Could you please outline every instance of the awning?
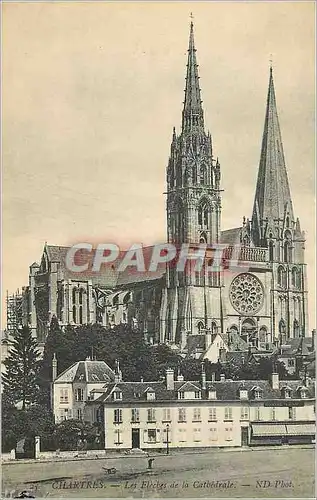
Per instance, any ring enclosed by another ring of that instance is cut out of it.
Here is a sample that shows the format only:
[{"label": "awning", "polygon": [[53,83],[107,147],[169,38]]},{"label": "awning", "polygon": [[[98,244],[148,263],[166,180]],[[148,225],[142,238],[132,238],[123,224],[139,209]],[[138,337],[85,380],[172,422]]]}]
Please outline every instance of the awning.
[{"label": "awning", "polygon": [[271,425],[265,424],[252,424],[252,435],[256,437],[267,436],[282,436],[287,434],[286,428],[286,424],[275,424]]},{"label": "awning", "polygon": [[295,436],[305,435],[305,436],[309,435],[311,436],[315,435],[316,431],[316,427],[314,423],[309,423],[307,424],[287,424],[286,426],[288,435]]}]

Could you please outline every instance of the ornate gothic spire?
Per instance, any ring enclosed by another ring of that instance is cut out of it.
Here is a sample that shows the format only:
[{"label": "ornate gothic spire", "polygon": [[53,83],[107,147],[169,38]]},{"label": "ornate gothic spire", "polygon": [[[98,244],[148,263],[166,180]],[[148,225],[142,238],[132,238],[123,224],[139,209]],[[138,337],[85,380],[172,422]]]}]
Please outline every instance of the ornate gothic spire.
[{"label": "ornate gothic spire", "polygon": [[273,78],[272,65],[270,71],[268,94],[263,137],[259,169],[255,196],[252,221],[256,240],[262,239],[261,233],[265,221],[272,224],[278,219],[283,219],[285,215],[285,211],[286,207],[291,220],[294,220],[292,204],[286,168],[276,102]]},{"label": "ornate gothic spire", "polygon": [[193,23],[191,20],[190,30],[187,69],[186,80],[185,97],[182,118],[182,132],[189,132],[193,131],[204,130],[204,120],[201,97],[200,92],[198,70],[198,66],[196,58],[196,50],[194,40],[194,30]]}]

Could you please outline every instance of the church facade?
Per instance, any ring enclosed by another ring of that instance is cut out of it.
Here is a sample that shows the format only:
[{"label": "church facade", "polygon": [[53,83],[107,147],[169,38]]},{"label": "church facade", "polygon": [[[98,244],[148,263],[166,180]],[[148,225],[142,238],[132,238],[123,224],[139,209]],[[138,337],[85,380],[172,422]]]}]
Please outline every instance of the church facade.
[{"label": "church facade", "polygon": [[190,341],[203,344],[207,350],[212,335],[219,333],[237,334],[250,344],[264,350],[295,337],[308,336],[307,285],[305,257],[305,235],[293,210],[277,110],[272,67],[270,72],[262,146],[252,216],[244,219],[240,227],[222,231],[221,218],[222,193],[221,182],[221,165],[215,153],[211,135],[205,127],[194,39],[194,28],[191,22],[189,41],[185,94],[180,134],[174,128],[166,175],[167,189],[166,209],[167,217],[167,242],[177,245],[187,244],[194,253],[199,245],[205,244],[207,249],[202,269],[197,271],[191,262],[183,272],[168,263],[152,273],[119,272],[117,265],[103,266],[98,273],[89,272],[78,275],[67,268],[65,261],[68,248],[46,244],[40,262],[30,266],[29,283],[23,290],[23,321],[30,326],[40,341],[44,341],[52,317],[56,316],[61,326],[69,324],[77,325],[97,322],[109,327],[121,323],[128,323],[141,329],[150,343],[168,343],[185,352]]}]

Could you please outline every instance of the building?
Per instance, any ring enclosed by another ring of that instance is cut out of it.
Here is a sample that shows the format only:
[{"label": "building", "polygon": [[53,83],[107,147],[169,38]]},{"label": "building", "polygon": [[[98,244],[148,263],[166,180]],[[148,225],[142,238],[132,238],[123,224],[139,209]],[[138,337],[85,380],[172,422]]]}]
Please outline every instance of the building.
[{"label": "building", "polygon": [[315,435],[315,410],[314,387],[310,380],[279,381],[278,374],[273,373],[271,380],[226,381],[222,375],[220,381],[207,381],[203,370],[200,381],[184,381],[181,375],[175,381],[173,370],[167,370],[165,381],[147,382],[125,382],[119,379],[114,383],[106,384],[103,393],[95,398],[89,398],[85,407],[84,416],[86,421],[103,423],[106,449],[124,450],[133,448],[154,449],[242,446],[263,444],[304,443],[312,443]]},{"label": "building", "polygon": [[90,397],[90,394],[97,390],[102,388],[107,383],[114,382],[115,375],[112,369],[103,361],[96,361],[88,359],[75,363],[57,377],[56,378],[57,362],[54,356],[53,363],[53,387],[52,396],[54,417],[56,423],[70,419],[82,419],[85,406]]},{"label": "building", "polygon": [[[202,270],[198,272],[191,268],[179,272],[172,266],[161,265],[156,272],[119,271],[118,266],[121,256],[115,264],[103,265],[100,272],[94,273],[90,266],[86,273],[74,273],[67,268],[65,261],[68,248],[46,244],[39,262],[30,265],[29,284],[24,289],[24,322],[30,326],[40,341],[45,340],[51,319],[56,316],[61,326],[97,322],[109,327],[121,322],[138,326],[151,343],[165,342],[183,351],[191,336],[206,336],[211,333],[235,334],[259,350],[269,350],[273,346],[301,336],[309,336],[307,305],[307,286],[305,256],[305,236],[293,207],[284,155],[275,94],[272,66],[270,70],[264,127],[257,182],[251,219],[244,217],[240,226],[222,231],[221,206],[226,200],[222,197],[221,168],[210,134],[205,126],[194,39],[194,30],[192,22],[190,28],[185,95],[180,133],[173,130],[171,146],[166,175],[167,183],[167,242],[179,245],[186,242],[194,252],[200,243],[207,244],[207,253]],[[222,245],[222,259],[215,271],[207,270],[214,262],[216,245]],[[234,259],[238,264],[228,272],[227,267]],[[77,257],[91,260],[91,256],[79,252]],[[150,247],[144,250],[148,258],[152,251]]]}]

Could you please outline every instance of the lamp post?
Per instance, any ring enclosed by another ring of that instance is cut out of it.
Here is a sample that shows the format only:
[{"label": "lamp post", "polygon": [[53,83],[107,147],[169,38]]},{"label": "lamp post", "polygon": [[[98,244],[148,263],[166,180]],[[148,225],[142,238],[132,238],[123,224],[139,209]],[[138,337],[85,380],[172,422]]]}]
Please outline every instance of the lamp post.
[{"label": "lamp post", "polygon": [[167,424],[166,427],[166,455],[169,455],[169,424]]}]

